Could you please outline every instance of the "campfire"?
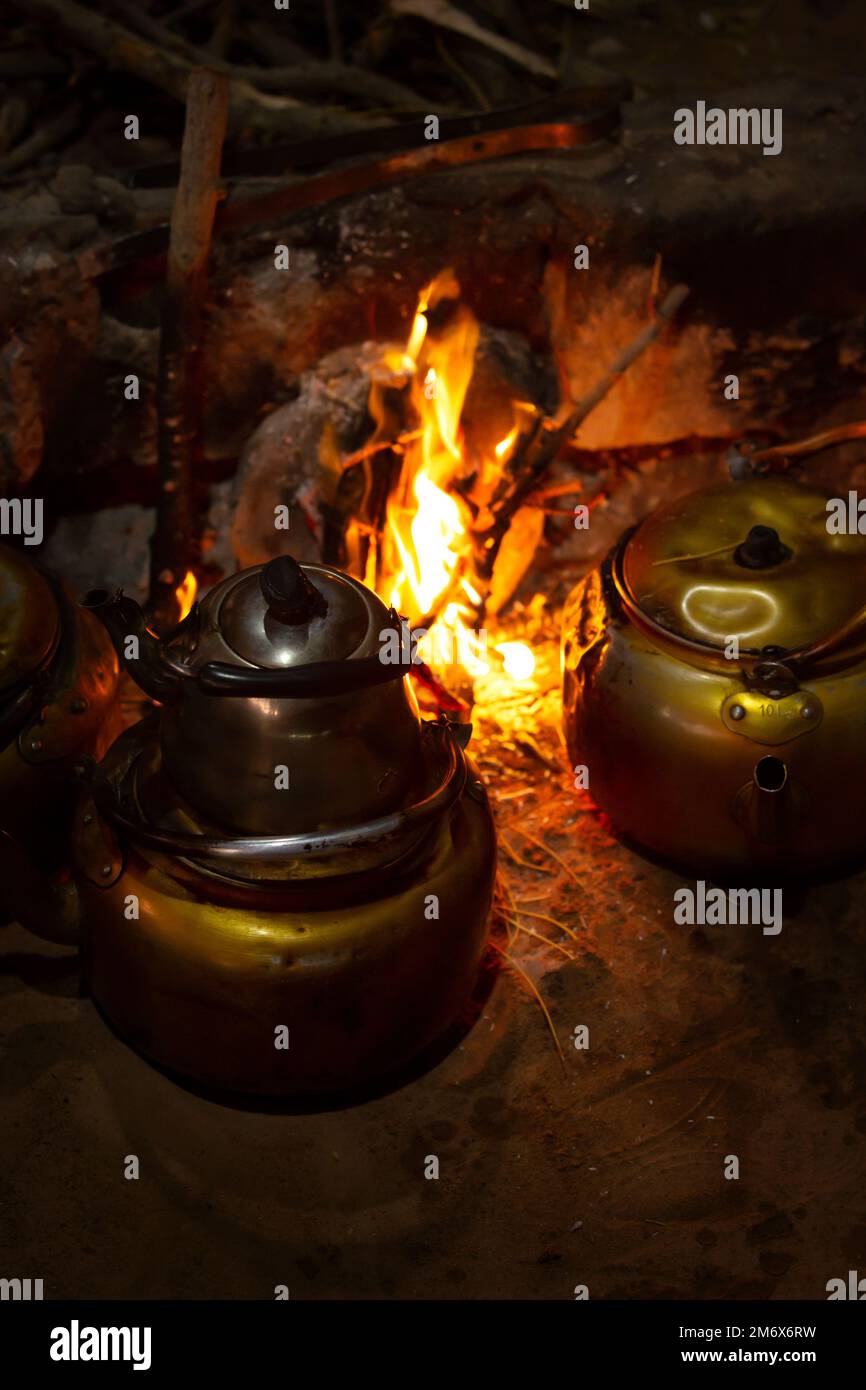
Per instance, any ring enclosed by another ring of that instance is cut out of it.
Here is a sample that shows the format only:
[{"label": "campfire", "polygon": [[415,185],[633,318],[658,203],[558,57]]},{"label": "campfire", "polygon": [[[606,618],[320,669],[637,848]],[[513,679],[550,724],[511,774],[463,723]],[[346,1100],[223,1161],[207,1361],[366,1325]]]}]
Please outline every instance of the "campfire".
[{"label": "campfire", "polygon": [[[461,421],[479,339],[479,323],[460,299],[460,287],[452,272],[446,269],[422,290],[404,351],[387,350],[372,380],[369,409],[376,426],[369,453],[359,463],[366,475],[359,515],[349,527],[349,552],[363,568],[363,579],[418,632],[418,653],[435,672],[459,671],[471,678],[489,673],[491,649],[515,680],[528,680],[535,667],[531,649],[524,643],[501,643],[489,649],[483,622],[488,585],[479,573],[478,539],[491,520],[490,506],[518,437],[521,422],[536,413],[535,405],[513,401],[514,424],[487,454],[471,457]],[[393,413],[387,398],[397,394],[411,418],[409,429],[396,441],[387,436]],[[380,502],[383,478],[387,489],[383,508]]]},{"label": "campfire", "polygon": [[[543,489],[550,468],[583,420],[676,311],[686,294],[678,285],[595,386],[575,403],[566,401],[555,418],[547,418],[536,401],[500,390],[496,408],[482,412],[481,428],[468,429],[465,416],[482,335],[481,324],[461,296],[460,283],[447,267],[421,289],[405,344],[385,344],[370,360],[367,412],[374,428],[362,446],[345,456],[335,446],[331,419],[326,420],[319,446],[319,461],[332,483],[319,489],[318,516],[303,513],[310,532],[320,538],[325,559],[336,560],[372,589],[410,625],[422,661],[435,678],[433,706],[448,707],[453,698],[471,704],[474,680],[494,674],[517,686],[531,682],[537,663],[531,644],[502,629],[497,616],[511,601],[543,535],[546,497],[567,501],[581,493],[582,482],[575,480]],[[554,509],[584,526],[590,508],[582,501],[571,508]],[[421,703],[429,705],[431,683],[425,680]]]}]

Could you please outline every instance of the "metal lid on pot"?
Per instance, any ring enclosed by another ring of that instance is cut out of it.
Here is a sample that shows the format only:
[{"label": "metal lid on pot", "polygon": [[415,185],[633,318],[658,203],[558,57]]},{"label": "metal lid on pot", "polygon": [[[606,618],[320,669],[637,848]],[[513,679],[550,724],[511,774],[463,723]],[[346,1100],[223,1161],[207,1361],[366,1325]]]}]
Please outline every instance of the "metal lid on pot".
[{"label": "metal lid on pot", "polygon": [[621,561],[621,583],[626,597],[655,625],[682,639],[722,649],[736,636],[743,652],[758,652],[771,645],[793,653],[854,625],[862,612],[866,617],[866,536],[829,533],[826,495],[784,478],[757,478],[700,490],[656,511],[638,527],[626,544]]},{"label": "metal lid on pot", "polygon": [[60,615],[50,585],[40,572],[15,550],[0,545],[0,692],[9,690],[32,678],[48,659],[55,647],[59,636]]},{"label": "metal lid on pot", "polygon": [[291,556],[281,556],[265,565],[243,571],[215,587],[201,605],[199,623],[192,627],[184,662],[193,668],[212,661],[239,661],[262,669],[280,669],[375,655],[380,645],[379,632],[389,624],[388,610],[378,598],[358,582],[326,566],[298,564]]}]

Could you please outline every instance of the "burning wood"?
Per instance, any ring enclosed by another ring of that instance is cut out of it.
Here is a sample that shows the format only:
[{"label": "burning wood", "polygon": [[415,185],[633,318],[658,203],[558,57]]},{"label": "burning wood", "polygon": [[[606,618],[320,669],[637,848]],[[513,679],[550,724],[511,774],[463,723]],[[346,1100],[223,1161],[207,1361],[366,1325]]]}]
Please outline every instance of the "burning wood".
[{"label": "burning wood", "polygon": [[[433,670],[459,686],[490,671],[485,616],[494,570],[504,540],[518,512],[541,486],[551,464],[589,413],[658,334],[686,297],[686,287],[676,286],[638,337],[616,357],[610,369],[573,407],[563,406],[555,419],[544,419],[536,404],[513,397],[509,428],[492,446],[478,453],[468,449],[463,414],[481,331],[476,318],[460,298],[460,287],[452,271],[444,270],[422,289],[405,348],[383,350],[380,372],[374,373],[368,407],[377,427],[369,443],[342,464],[363,467],[365,480],[359,508],[346,533],[348,551],[367,583],[408,620],[423,643],[419,648]],[[497,667],[516,683],[531,679],[536,659],[527,644],[502,641],[493,646]],[[411,429],[397,430],[394,396],[409,392],[401,407],[411,419]],[[525,562],[529,563],[542,531],[537,529]]]}]

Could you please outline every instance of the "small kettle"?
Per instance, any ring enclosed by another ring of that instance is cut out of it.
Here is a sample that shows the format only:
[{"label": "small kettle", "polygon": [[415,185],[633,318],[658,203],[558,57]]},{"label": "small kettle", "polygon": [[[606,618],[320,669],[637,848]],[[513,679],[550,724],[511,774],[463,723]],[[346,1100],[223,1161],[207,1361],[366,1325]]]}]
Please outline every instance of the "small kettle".
[{"label": "small kettle", "polygon": [[866,536],[831,533],[826,496],[785,477],[756,477],[698,491],[656,511],[620,540],[601,568],[579,583],[564,608],[562,648],[564,725],[572,763],[583,768],[590,795],[627,837],[666,859],[704,873],[811,872],[858,859],[866,845]]},{"label": "small kettle", "polygon": [[[162,706],[159,733],[163,770],[182,797],[207,817],[231,832],[281,834],[346,826],[384,814],[401,804],[412,787],[421,733],[419,711],[403,666],[380,659],[386,634],[398,631],[399,619],[372,592],[347,575],[322,565],[301,565],[286,555],[225,579],[162,641],[148,630],[140,607],[124,594],[90,593],[85,604],[105,622],[119,657],[136,683]],[[287,778],[292,796],[274,794],[285,789]]]},{"label": "small kettle", "polygon": [[287,555],[224,580],[161,642],[148,631],[139,608],[121,595],[92,594],[88,604],[105,619],[126,668],[162,706],[125,731],[98,765],[81,759],[83,794],[73,835],[84,933],[87,988],[119,1033],[157,1064],[201,1084],[251,1093],[325,1093],[383,1078],[442,1036],[466,1006],[485,947],[495,871],[495,831],[483,786],[465,751],[471,728],[446,718],[422,721],[408,679],[399,618],[358,582],[324,565],[299,565]]}]

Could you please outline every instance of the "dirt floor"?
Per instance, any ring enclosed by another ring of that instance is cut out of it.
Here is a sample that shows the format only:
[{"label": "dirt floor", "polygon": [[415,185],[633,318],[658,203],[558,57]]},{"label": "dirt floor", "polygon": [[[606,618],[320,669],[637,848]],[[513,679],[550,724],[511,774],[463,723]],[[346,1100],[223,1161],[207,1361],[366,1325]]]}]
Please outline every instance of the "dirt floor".
[{"label": "dirt floor", "polygon": [[[824,1298],[826,1281],[866,1262],[866,1034],[861,996],[866,957],[866,873],[787,896],[784,930],[775,938],[749,927],[690,928],[673,925],[672,893],[683,880],[621,846],[571,782],[557,741],[556,643],[539,639],[541,670],[522,702],[526,725],[497,743],[492,736],[509,711],[489,689],[477,714],[480,759],[498,809],[504,881],[492,951],[480,984],[477,1019],[447,1054],[392,1089],[333,1109],[292,1113],[242,1109],[194,1094],[154,1070],[123,1044],[79,992],[76,957],[7,926],[0,934],[3,1148],[0,1200],[4,1273],[44,1278],[46,1298],[272,1298],[275,1284],[287,1284],[292,1298],[571,1299],[581,1283],[593,1298]],[[562,1061],[530,982],[540,990],[562,1051]],[[124,1179],[125,1158],[140,1158],[140,1180]],[[723,1177],[728,1154],[739,1157],[740,1180]],[[589,1028],[589,1049],[574,1048],[574,1029]],[[439,1157],[439,1180],[423,1176],[430,1155]]]}]

